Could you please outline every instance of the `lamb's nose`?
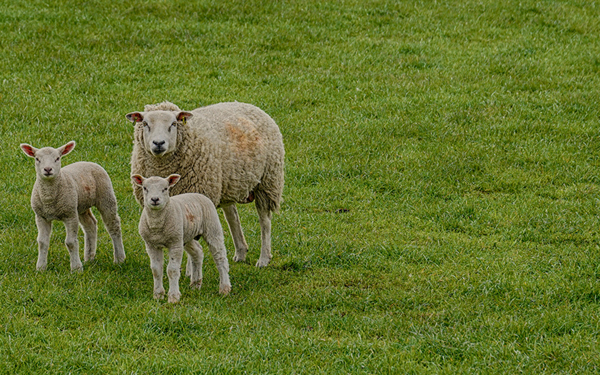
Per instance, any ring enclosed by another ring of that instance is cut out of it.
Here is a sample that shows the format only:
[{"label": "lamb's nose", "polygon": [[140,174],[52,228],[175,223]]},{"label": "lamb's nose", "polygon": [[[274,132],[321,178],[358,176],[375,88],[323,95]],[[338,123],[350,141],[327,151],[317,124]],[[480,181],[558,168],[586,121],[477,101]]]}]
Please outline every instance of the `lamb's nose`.
[{"label": "lamb's nose", "polygon": [[151,199],[151,200],[154,204],[158,203],[159,199],[159,198],[154,197],[152,198]]},{"label": "lamb's nose", "polygon": [[44,167],[44,172],[45,170],[46,174],[50,174],[52,172],[52,168],[50,167],[46,167],[45,169]]}]

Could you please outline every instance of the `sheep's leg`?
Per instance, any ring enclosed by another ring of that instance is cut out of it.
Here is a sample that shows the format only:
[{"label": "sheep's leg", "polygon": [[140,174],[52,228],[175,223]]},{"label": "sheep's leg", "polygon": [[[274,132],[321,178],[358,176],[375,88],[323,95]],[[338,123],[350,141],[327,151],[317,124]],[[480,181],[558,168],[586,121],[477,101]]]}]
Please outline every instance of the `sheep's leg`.
[{"label": "sheep's leg", "polygon": [[261,230],[261,253],[259,259],[256,264],[256,267],[266,267],[269,263],[272,257],[271,250],[271,219],[272,213],[267,209],[260,207],[258,200],[256,206],[258,212]]},{"label": "sheep's leg", "polygon": [[191,279],[192,273],[192,263],[191,258],[188,254],[187,258],[186,267],[186,274],[185,272],[186,277],[190,277]]},{"label": "sheep's leg", "polygon": [[228,262],[226,249],[224,245],[222,233],[216,236],[211,236],[207,234],[204,237],[208,245],[212,255],[219,273],[220,280],[219,293],[226,295],[231,291],[231,285],[229,277],[229,266]]},{"label": "sheep's leg", "polygon": [[248,246],[244,237],[237,209],[235,204],[230,204],[222,207],[227,222],[233,239],[235,250],[235,255],[233,260],[237,262],[244,262],[248,251]]},{"label": "sheep's leg", "polygon": [[84,232],[84,261],[90,261],[94,260],[96,254],[97,238],[97,222],[90,208],[83,213],[79,215],[79,221]]},{"label": "sheep's leg", "polygon": [[150,259],[152,274],[153,274],[154,286],[153,294],[155,299],[163,299],[165,292],[163,285],[163,275],[164,257],[162,249],[158,249],[153,247],[146,243],[146,251]]},{"label": "sheep's leg", "polygon": [[182,243],[176,245],[169,248],[169,262],[167,268],[167,274],[169,282],[168,302],[172,303],[176,303],[180,301],[181,294],[179,290],[179,281],[184,247]]},{"label": "sheep's leg", "polygon": [[117,212],[116,198],[106,200],[105,204],[106,206],[99,206],[97,207],[100,213],[106,229],[111,237],[113,245],[113,251],[114,263],[122,263],[126,258],[123,245],[121,231],[120,218]]},{"label": "sheep's leg", "polygon": [[79,245],[77,235],[78,235],[79,223],[77,218],[69,218],[64,221],[66,231],[66,235],[65,244],[69,252],[70,258],[71,271],[77,271],[81,272],[83,270],[83,266],[80,259],[79,252]]},{"label": "sheep's leg", "polygon": [[202,268],[204,255],[202,249],[202,248],[198,242],[193,240],[185,245],[185,249],[188,254],[188,262],[190,281],[190,286],[193,288],[200,289],[202,284]]},{"label": "sheep's leg", "polygon": [[49,246],[50,236],[52,229],[52,222],[44,219],[36,215],[35,220],[38,231],[37,241],[38,243],[38,258],[36,268],[39,271],[44,271],[47,266],[47,258]]}]

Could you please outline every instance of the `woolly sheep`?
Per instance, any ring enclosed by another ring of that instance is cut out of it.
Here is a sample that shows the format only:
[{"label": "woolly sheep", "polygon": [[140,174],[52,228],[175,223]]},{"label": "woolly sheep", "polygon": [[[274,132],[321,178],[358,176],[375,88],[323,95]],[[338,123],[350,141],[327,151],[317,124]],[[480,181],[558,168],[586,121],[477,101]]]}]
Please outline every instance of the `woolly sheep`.
[{"label": "woolly sheep", "polygon": [[159,299],[163,298],[165,291],[162,284],[164,259],[163,248],[168,248],[169,260],[167,271],[169,282],[168,302],[177,303],[180,299],[179,283],[181,263],[184,249],[188,254],[190,277],[190,286],[200,289],[202,281],[202,271],[203,255],[202,248],[197,241],[200,237],[204,238],[208,245],[219,272],[220,280],[219,293],[228,294],[231,289],[229,277],[229,266],[224,241],[223,233],[216,208],[206,196],[195,193],[188,193],[170,197],[168,192],[180,179],[180,175],[174,174],[165,179],[157,176],[146,178],[140,175],[132,175],[132,182],[143,189],[144,205],[139,224],[139,232],[145,243],[147,252],[150,258],[154,282],[154,298]]},{"label": "woolly sheep", "polygon": [[19,146],[26,155],[35,159],[36,180],[33,187],[31,198],[31,205],[35,215],[35,219],[38,230],[38,251],[37,270],[42,271],[46,269],[50,235],[52,228],[52,221],[57,220],[64,222],[66,230],[66,245],[70,255],[71,271],[81,271],[83,267],[79,256],[78,233],[78,224],[84,230],[84,261],[90,261],[95,258],[97,242],[97,221],[92,212],[91,207],[97,208],[112,239],[115,263],[122,263],[125,259],[116,199],[110,178],[106,171],[97,164],[89,162],[77,162],[61,168],[61,159],[75,148],[75,142],[71,141],[57,149],[46,147],[39,149],[24,143]]},{"label": "woolly sheep", "polygon": [[[260,109],[250,104],[234,102],[216,104],[196,109],[190,112],[182,111],[174,103],[165,102],[153,105],[145,105],[145,112],[132,112],[125,116],[135,124],[134,143],[131,161],[132,174],[164,177],[176,173],[181,175],[181,182],[173,188],[173,195],[190,192],[205,194],[216,206],[222,208],[234,241],[235,251],[234,261],[245,261],[248,248],[239,219],[236,203],[249,203],[255,200],[261,229],[261,254],[255,266],[266,267],[271,259],[271,216],[279,209],[284,182],[284,148],[280,131],[273,119]],[[143,205],[143,195],[139,186],[134,184],[134,194],[139,203]]]}]

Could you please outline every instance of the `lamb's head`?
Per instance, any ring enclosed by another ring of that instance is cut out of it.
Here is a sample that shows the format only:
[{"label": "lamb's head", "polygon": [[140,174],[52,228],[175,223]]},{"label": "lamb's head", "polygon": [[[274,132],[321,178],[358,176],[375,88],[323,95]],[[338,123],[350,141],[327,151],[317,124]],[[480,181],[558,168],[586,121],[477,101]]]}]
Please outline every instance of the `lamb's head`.
[{"label": "lamb's head", "polygon": [[144,203],[149,209],[156,210],[162,210],[168,203],[170,198],[169,193],[170,188],[176,184],[180,180],[180,175],[176,174],[172,174],[166,178],[155,176],[147,178],[137,174],[132,176],[132,181],[137,185],[141,187],[143,191]]},{"label": "lamb's head", "polygon": [[143,145],[147,152],[155,156],[162,156],[175,151],[177,146],[177,124],[184,124],[188,118],[192,117],[192,113],[183,111],[173,111],[158,110],[146,112],[133,112],[126,115],[127,119],[136,124],[140,123],[143,127]]},{"label": "lamb's head", "polygon": [[38,177],[45,180],[51,180],[59,175],[61,168],[61,158],[71,152],[75,146],[75,141],[71,141],[57,149],[50,147],[46,147],[39,149],[24,143],[20,145],[21,150],[28,156],[35,159],[35,167]]}]

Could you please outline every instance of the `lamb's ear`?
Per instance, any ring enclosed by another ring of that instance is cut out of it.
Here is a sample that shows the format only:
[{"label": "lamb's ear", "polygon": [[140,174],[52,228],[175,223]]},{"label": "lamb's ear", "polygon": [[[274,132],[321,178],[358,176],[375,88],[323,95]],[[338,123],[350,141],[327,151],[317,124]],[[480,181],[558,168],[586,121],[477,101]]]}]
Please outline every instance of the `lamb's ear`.
[{"label": "lamb's ear", "polygon": [[75,141],[71,141],[66,144],[58,148],[59,154],[62,156],[64,156],[70,153],[74,148],[76,144]]},{"label": "lamb's ear", "polygon": [[144,179],[145,178],[138,174],[134,174],[136,175],[132,175],[131,178],[134,183],[139,186],[142,186]]},{"label": "lamb's ear", "polygon": [[28,144],[24,143],[20,144],[20,146],[21,150],[28,156],[31,157],[35,157],[35,153],[39,150],[38,149]]},{"label": "lamb's ear", "polygon": [[178,122],[182,122],[185,124],[187,120],[193,116],[193,114],[189,112],[183,111],[182,111],[178,113],[176,117]]},{"label": "lamb's ear", "polygon": [[126,117],[128,120],[134,123],[141,122],[143,121],[143,114],[139,112],[133,112],[128,114],[127,113]]},{"label": "lamb's ear", "polygon": [[181,176],[177,174],[173,174],[167,177],[167,178],[169,185],[169,187],[171,187],[173,186],[180,180]]}]

